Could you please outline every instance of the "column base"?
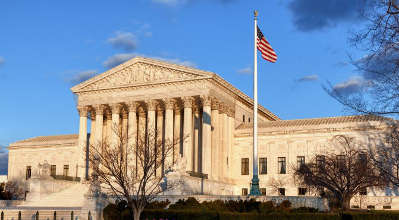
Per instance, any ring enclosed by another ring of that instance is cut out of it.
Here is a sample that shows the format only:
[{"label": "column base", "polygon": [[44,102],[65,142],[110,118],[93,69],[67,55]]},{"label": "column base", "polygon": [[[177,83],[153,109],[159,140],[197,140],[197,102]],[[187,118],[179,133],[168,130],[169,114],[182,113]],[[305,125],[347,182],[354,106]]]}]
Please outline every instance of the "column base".
[{"label": "column base", "polygon": [[253,196],[259,196],[261,195],[259,187],[259,182],[258,175],[253,175],[252,181],[251,183],[250,194],[248,195]]}]

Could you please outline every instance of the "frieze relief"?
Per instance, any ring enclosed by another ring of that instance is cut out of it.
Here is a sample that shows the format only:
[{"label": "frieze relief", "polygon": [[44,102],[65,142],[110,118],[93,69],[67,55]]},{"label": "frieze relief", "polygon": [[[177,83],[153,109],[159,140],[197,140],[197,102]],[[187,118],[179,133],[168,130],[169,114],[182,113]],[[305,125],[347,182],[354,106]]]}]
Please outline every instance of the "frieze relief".
[{"label": "frieze relief", "polygon": [[88,85],[82,89],[87,90],[109,88],[138,84],[142,84],[160,82],[179,81],[189,79],[203,78],[207,76],[205,76],[176,70],[144,63],[137,63],[133,65],[109,75],[103,78],[98,81]]}]

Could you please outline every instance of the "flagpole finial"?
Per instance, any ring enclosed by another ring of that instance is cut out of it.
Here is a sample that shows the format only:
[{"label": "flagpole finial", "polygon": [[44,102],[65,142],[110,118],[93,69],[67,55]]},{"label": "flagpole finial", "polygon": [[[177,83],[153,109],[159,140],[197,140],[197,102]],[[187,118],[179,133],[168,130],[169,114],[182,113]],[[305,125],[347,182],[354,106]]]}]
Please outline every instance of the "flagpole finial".
[{"label": "flagpole finial", "polygon": [[258,15],[258,11],[256,10],[254,10],[254,15],[255,19],[256,19]]}]

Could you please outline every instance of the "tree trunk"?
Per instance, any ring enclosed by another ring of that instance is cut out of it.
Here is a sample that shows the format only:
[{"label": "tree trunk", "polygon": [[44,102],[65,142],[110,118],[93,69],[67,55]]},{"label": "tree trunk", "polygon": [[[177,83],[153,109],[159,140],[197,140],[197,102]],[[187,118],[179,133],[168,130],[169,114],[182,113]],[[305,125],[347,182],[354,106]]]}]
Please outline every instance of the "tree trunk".
[{"label": "tree trunk", "polygon": [[134,208],[133,209],[133,219],[136,220],[140,220],[140,216],[141,216],[142,209]]},{"label": "tree trunk", "polygon": [[345,211],[350,209],[350,203],[351,197],[347,196],[345,196],[342,198],[342,202],[341,200],[342,204],[341,203],[342,210],[343,210]]}]

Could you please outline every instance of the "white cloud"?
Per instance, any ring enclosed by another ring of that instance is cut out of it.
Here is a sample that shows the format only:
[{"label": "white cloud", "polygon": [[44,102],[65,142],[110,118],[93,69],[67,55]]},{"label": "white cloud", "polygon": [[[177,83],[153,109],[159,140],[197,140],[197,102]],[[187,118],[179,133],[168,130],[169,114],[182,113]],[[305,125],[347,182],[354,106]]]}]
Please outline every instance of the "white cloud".
[{"label": "white cloud", "polygon": [[314,74],[312,75],[308,75],[300,78],[295,81],[299,82],[306,82],[317,81],[319,79],[318,75]]},{"label": "white cloud", "polygon": [[0,175],[6,175],[8,170],[8,153],[5,149],[6,147],[0,145]]},{"label": "white cloud", "polygon": [[133,33],[127,32],[122,32],[118,31],[117,33],[116,31],[116,36],[112,37],[107,40],[114,48],[118,49],[122,49],[126,51],[132,51],[136,49],[137,47],[137,41],[136,37]]},{"label": "white cloud", "polygon": [[333,86],[333,92],[338,94],[341,95],[350,95],[359,92],[363,91],[363,90],[368,88],[373,83],[369,80],[366,80],[362,77],[358,76],[354,76],[345,81],[337,84]]},{"label": "white cloud", "polygon": [[69,80],[73,85],[78,84],[87,80],[91,78],[97,74],[97,71],[95,70],[84,70],[86,71],[81,71],[77,73],[71,78]]},{"label": "white cloud", "polygon": [[163,4],[169,6],[175,6],[181,4],[183,4],[187,2],[186,0],[153,0],[153,2]]},{"label": "white cloud", "polygon": [[137,56],[139,56],[151,58],[160,60],[172,63],[191,67],[195,67],[196,65],[194,62],[186,60],[182,60],[177,58],[169,58],[153,56],[148,56],[136,53],[122,53],[120,54],[116,54],[110,57],[105,61],[103,62],[103,66],[107,68],[112,68],[129,60]]},{"label": "white cloud", "polygon": [[253,71],[251,67],[248,67],[244,68],[237,70],[237,73],[242,74],[252,74]]},{"label": "white cloud", "polygon": [[[195,0],[151,0],[155,3],[157,3],[169,6],[174,6],[181,5],[185,4],[189,2],[198,2]],[[215,2],[222,3],[222,4],[234,2],[236,0],[211,0],[208,2]]]},{"label": "white cloud", "polygon": [[108,68],[112,68],[131,59],[136,56],[138,56],[134,53],[119,53],[121,54],[116,54],[108,58],[107,60],[103,62],[103,66]]}]

